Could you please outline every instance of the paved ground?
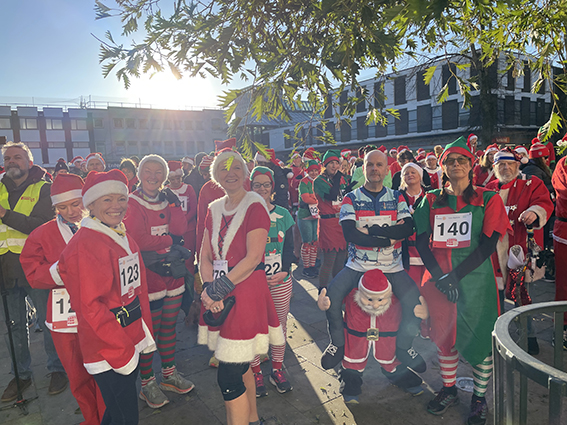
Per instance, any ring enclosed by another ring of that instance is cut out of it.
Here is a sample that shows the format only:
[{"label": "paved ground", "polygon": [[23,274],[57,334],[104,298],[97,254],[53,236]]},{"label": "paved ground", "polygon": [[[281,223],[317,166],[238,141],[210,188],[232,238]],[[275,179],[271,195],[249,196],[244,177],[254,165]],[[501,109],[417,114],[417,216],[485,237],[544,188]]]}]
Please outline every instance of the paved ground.
[{"label": "paved ground", "polygon": [[[288,323],[288,347],[285,364],[294,387],[292,392],[281,395],[267,382],[269,396],[258,400],[259,413],[271,424],[291,425],[324,424],[408,424],[433,425],[465,423],[469,409],[470,393],[459,391],[461,404],[450,409],[441,418],[426,413],[426,405],[441,384],[434,346],[431,342],[417,338],[414,345],[427,360],[428,370],[423,374],[425,393],[418,397],[413,397],[390,385],[382,375],[377,363],[371,361],[364,375],[363,393],[360,398],[360,404],[354,407],[345,405],[339,391],[339,384],[334,371],[323,371],[320,366],[320,354],[327,344],[325,315],[317,309],[314,301],[317,294],[316,285],[302,278],[296,268],[293,295]],[[179,370],[193,381],[197,387],[188,396],[170,394],[170,404],[158,410],[151,410],[140,400],[140,425],[166,424],[171,425],[226,424],[223,402],[216,383],[216,370],[207,366],[211,354],[205,347],[196,345],[196,328],[185,326],[181,312],[178,327],[178,341],[177,362]],[[24,416],[18,407],[0,411],[0,424],[21,425],[46,425],[77,424],[83,421],[76,402],[68,390],[57,396],[47,396],[48,379],[41,333],[32,333],[31,340],[35,384],[23,393],[26,398],[34,398],[27,406],[28,415]],[[529,423],[545,423],[547,419],[547,394],[533,382],[529,387]],[[550,363],[552,358],[551,337],[551,317],[541,316],[536,318],[541,351],[538,358]],[[11,380],[9,355],[4,343],[0,340],[0,391]],[[554,296],[554,283],[539,281],[532,286],[534,301],[551,301]],[[458,377],[471,376],[471,367],[461,360],[458,371]],[[265,375],[269,374],[269,363],[263,365]],[[492,390],[487,395],[492,404]],[[155,369],[159,370],[157,355]],[[567,408],[563,416],[567,419]],[[3,333],[4,324],[0,324]]]}]

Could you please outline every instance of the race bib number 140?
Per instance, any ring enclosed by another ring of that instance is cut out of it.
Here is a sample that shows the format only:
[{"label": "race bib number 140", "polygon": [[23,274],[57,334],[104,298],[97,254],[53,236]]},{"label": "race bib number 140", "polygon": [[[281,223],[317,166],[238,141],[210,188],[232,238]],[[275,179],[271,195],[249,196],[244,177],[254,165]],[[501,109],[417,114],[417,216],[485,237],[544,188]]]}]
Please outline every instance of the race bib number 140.
[{"label": "race bib number 140", "polygon": [[472,212],[467,213],[445,214],[440,214],[435,216],[433,234],[433,247],[438,248],[462,248],[469,247],[471,240],[472,218]]}]

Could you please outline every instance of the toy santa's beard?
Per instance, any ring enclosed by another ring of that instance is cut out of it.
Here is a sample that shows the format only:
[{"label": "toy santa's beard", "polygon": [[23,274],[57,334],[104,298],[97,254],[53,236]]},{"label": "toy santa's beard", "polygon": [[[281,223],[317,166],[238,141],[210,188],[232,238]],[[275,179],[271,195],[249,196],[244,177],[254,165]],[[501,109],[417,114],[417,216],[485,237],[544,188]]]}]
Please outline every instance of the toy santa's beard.
[{"label": "toy santa's beard", "polygon": [[361,295],[359,291],[355,291],[354,298],[355,303],[359,306],[362,311],[372,316],[379,316],[383,314],[390,308],[392,301],[391,296],[386,305],[380,307],[376,309],[370,306],[364,305],[361,300]]}]

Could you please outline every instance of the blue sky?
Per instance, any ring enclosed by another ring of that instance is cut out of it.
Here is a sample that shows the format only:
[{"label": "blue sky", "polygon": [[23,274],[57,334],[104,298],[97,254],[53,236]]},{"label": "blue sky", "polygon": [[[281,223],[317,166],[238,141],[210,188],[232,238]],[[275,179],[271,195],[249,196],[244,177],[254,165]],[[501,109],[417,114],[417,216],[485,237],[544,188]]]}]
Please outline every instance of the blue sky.
[{"label": "blue sky", "polygon": [[178,81],[167,71],[150,79],[146,76],[138,80],[133,80],[131,88],[127,91],[113,74],[104,79],[98,61],[99,43],[91,34],[103,39],[107,28],[116,36],[121,35],[120,20],[115,18],[95,21],[94,0],[0,0],[0,15],[3,19],[0,28],[0,36],[2,40],[0,75],[0,104],[11,102],[17,99],[33,97],[38,104],[45,98],[75,99],[82,95],[129,100],[157,106],[179,107],[183,106],[200,107],[213,107],[217,105],[217,96],[226,88],[211,78],[184,78]]}]

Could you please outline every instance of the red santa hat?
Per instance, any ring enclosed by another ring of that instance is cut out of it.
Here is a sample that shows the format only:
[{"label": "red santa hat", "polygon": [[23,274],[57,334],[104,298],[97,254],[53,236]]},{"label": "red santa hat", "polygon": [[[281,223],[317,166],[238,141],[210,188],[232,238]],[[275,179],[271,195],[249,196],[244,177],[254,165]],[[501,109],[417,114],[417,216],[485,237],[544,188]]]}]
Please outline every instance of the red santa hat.
[{"label": "red santa hat", "polygon": [[295,158],[301,158],[301,155],[296,151],[292,153],[291,158],[292,162]]},{"label": "red santa hat", "polygon": [[425,153],[418,153],[420,154],[416,157],[416,161],[420,162],[425,161],[426,157],[424,154]]},{"label": "red santa hat", "polygon": [[178,161],[168,161],[167,164],[168,164],[169,172],[169,176],[183,176],[183,166],[182,162]]},{"label": "red santa hat", "polygon": [[351,150],[349,149],[344,149],[340,151],[340,155],[343,159],[347,159],[351,153]]},{"label": "red santa hat", "polygon": [[478,139],[478,137],[474,134],[471,133],[468,137],[467,140],[467,145],[471,151],[472,153],[472,142],[479,140]]},{"label": "red santa hat", "polygon": [[151,162],[155,162],[161,165],[163,169],[163,179],[162,184],[166,180],[169,171],[168,164],[165,159],[158,155],[154,154],[150,154],[143,157],[139,164],[138,169],[138,178],[141,179],[141,173],[143,168],[146,163]]},{"label": "red santa hat", "polygon": [[425,154],[425,149],[423,148],[418,148],[417,151],[418,154],[422,154],[421,153]]},{"label": "red santa hat", "polygon": [[75,164],[75,162],[80,161],[80,162],[84,161],[84,158],[81,156],[77,156],[75,157],[71,160],[71,162],[74,166]]},{"label": "red santa hat", "polygon": [[315,150],[314,148],[310,147],[305,150],[305,151],[302,158],[304,162],[308,161],[309,160],[318,160],[318,154]]},{"label": "red santa hat", "polygon": [[52,183],[50,192],[52,204],[54,205],[74,199],[81,198],[82,196],[82,189],[84,185],[84,181],[80,176],[73,174],[58,174]]},{"label": "red santa hat", "polygon": [[391,285],[382,271],[378,269],[373,269],[368,271],[363,274],[359,281],[358,288],[372,295],[376,296],[385,295],[387,292],[392,290]]},{"label": "red santa hat", "polygon": [[354,164],[356,162],[357,158],[358,157],[352,156],[349,159],[349,163]]},{"label": "red santa hat", "polygon": [[484,155],[484,151],[483,150],[479,150],[475,152],[475,156],[478,158],[482,157]]},{"label": "red santa hat", "polygon": [[88,206],[101,197],[110,194],[118,194],[128,196],[129,191],[127,185],[128,181],[123,172],[117,169],[113,169],[107,172],[100,172],[92,171],[88,174],[82,190],[83,205]]},{"label": "red santa hat", "polygon": [[279,167],[283,168],[285,167],[285,163],[281,160],[276,158],[276,160],[275,160],[278,166],[281,166]]},{"label": "red santa hat", "polygon": [[202,158],[202,159],[199,165],[200,170],[209,170],[214,158],[212,156],[206,155]]},{"label": "red santa hat", "polygon": [[485,154],[492,152],[496,153],[497,151],[498,153],[498,148],[497,144],[492,144],[486,147]]},{"label": "red santa hat", "polygon": [[520,145],[515,147],[514,152],[521,158],[520,161],[523,164],[527,164],[529,161],[528,157],[529,155],[528,150],[523,146]]},{"label": "red santa hat", "polygon": [[408,146],[402,145],[398,147],[397,151],[398,155],[403,152],[409,150]]},{"label": "red santa hat", "polygon": [[383,145],[382,145],[376,149],[384,153],[387,153],[387,148]]},{"label": "red santa hat", "polygon": [[188,157],[190,156],[187,156],[183,157],[181,162],[183,163],[187,163],[193,166],[194,164],[194,158]]},{"label": "red santa hat", "polygon": [[397,155],[398,151],[396,148],[391,148],[391,149],[387,152],[391,154],[392,153],[396,153]]},{"label": "red santa hat", "polygon": [[236,138],[232,138],[222,141],[217,141],[219,140],[214,141],[215,145],[215,154],[226,148],[229,148],[234,150],[236,147]]},{"label": "red santa hat", "polygon": [[97,152],[98,153],[90,153],[86,158],[86,164],[88,168],[88,166],[90,161],[96,159],[100,160],[103,165],[104,170],[106,168],[106,164],[102,156],[102,154]]},{"label": "red santa hat", "polygon": [[270,148],[266,148],[268,149],[265,149],[268,156],[268,157],[264,156],[263,154],[258,151],[255,155],[254,160],[257,162],[270,162],[276,166],[280,166],[277,159],[275,154],[275,150]]},{"label": "red santa hat", "polygon": [[544,157],[549,155],[549,151],[547,147],[544,145],[540,143],[535,143],[530,147],[529,154],[529,158],[532,159]]},{"label": "red santa hat", "polygon": [[427,152],[426,159],[431,157],[437,159],[437,157],[434,152],[429,152],[428,154]]}]

